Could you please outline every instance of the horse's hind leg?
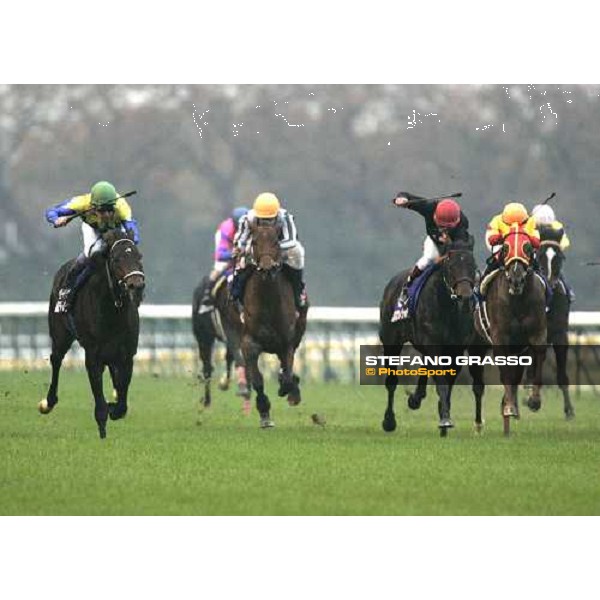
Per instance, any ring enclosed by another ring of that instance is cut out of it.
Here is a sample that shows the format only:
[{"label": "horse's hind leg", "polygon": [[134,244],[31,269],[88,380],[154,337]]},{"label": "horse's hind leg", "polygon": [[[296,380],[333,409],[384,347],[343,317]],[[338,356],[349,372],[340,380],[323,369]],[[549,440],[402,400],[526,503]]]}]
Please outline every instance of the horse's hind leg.
[{"label": "horse's hind leg", "polygon": [[205,407],[209,407],[211,404],[211,380],[213,371],[212,358],[214,342],[214,337],[198,340],[199,350],[199,355],[202,366],[202,374],[199,378],[204,385],[204,394],[201,400],[201,404]]},{"label": "horse's hind leg", "polygon": [[[387,432],[391,432],[395,430],[397,426],[394,410],[394,397],[398,382],[398,378],[395,374],[386,376],[385,385],[388,396],[387,406],[382,423],[382,428]],[[393,347],[384,346],[384,352],[385,356],[400,355],[402,350],[402,345],[398,345]]]},{"label": "horse's hind leg", "polygon": [[133,357],[127,357],[118,363],[109,367],[114,386],[117,394],[117,403],[108,403],[109,415],[112,420],[117,420],[126,416],[128,408],[127,402],[128,390],[131,381],[133,368]]},{"label": "horse's hind leg", "polygon": [[101,362],[98,357],[86,353],[86,357],[85,362],[89,380],[95,402],[95,408],[94,415],[97,423],[99,434],[102,439],[106,437],[106,425],[108,418],[108,405],[104,397],[102,375],[104,370],[104,366]]},{"label": "horse's hind leg", "polygon": [[41,414],[47,414],[51,412],[54,407],[58,402],[57,389],[58,389],[59,375],[63,359],[73,342],[74,338],[65,330],[62,334],[62,339],[58,342],[52,341],[52,352],[50,358],[52,369],[52,373],[51,382],[46,397],[39,402],[38,409]]},{"label": "horse's hind leg", "polygon": [[565,344],[556,344],[553,346],[556,358],[557,380],[558,385],[563,394],[564,406],[564,412],[566,420],[572,420],[575,416],[575,412],[570,399],[569,388],[569,378],[567,372],[567,360],[568,346],[565,340]]},{"label": "horse's hind leg", "polygon": [[410,393],[407,400],[408,406],[411,410],[417,410],[420,408],[422,400],[426,397],[427,391],[427,385],[428,375],[421,375],[418,380],[417,386],[414,392]]},{"label": "horse's hind leg", "polygon": [[225,391],[229,389],[231,377],[232,368],[234,361],[234,355],[232,350],[229,344],[227,344],[226,349],[226,371],[220,380],[218,386],[220,390]]}]

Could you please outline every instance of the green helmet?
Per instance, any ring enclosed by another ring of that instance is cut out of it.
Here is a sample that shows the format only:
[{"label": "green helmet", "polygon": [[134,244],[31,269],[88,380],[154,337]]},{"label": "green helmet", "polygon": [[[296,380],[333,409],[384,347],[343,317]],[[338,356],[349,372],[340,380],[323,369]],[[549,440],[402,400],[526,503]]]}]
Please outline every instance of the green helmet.
[{"label": "green helmet", "polygon": [[106,181],[100,181],[93,185],[91,189],[91,203],[93,207],[97,208],[105,206],[114,206],[116,203],[118,195],[114,186],[110,183]]}]

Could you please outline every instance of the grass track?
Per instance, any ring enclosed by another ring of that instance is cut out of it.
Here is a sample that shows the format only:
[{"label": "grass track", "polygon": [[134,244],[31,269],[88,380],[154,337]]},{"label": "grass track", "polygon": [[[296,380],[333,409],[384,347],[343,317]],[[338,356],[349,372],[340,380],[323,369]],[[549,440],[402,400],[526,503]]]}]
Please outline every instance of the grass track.
[{"label": "grass track", "polygon": [[[562,403],[556,389],[546,389],[542,410],[534,415],[524,408],[522,420],[513,423],[514,435],[508,441],[502,437],[498,390],[488,389],[485,400],[486,430],[481,438],[472,432],[473,404],[469,390],[457,390],[452,411],[457,426],[444,441],[437,436],[437,410],[432,389],[419,412],[408,411],[402,391],[397,396],[398,431],[385,435],[380,427],[385,405],[384,388],[317,384],[303,386],[303,404],[293,409],[276,396],[273,382],[269,386],[276,429],[259,431],[257,414],[245,418],[233,393],[215,391],[213,407],[201,415],[202,424],[196,424],[198,387],[193,379],[135,377],[131,390],[130,413],[124,421],[109,423],[107,440],[98,440],[90,393],[85,373],[63,372],[59,391],[60,403],[50,416],[39,415],[36,406],[45,393],[49,373],[0,373],[0,514],[87,515],[187,514],[194,515],[293,515],[297,514],[408,515],[577,515],[600,514],[600,399],[589,394],[575,400],[576,420],[568,423],[562,418]],[[326,428],[315,427],[309,419],[314,411],[327,416]]]}]

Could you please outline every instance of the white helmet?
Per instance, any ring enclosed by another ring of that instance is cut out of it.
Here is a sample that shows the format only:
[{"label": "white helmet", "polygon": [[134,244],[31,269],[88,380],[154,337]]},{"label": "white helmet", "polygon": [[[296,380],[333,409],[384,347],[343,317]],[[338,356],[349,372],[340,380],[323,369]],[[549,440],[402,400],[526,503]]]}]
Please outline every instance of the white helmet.
[{"label": "white helmet", "polygon": [[536,225],[551,225],[555,220],[555,215],[553,209],[548,205],[537,205],[533,208],[532,215],[534,218]]}]

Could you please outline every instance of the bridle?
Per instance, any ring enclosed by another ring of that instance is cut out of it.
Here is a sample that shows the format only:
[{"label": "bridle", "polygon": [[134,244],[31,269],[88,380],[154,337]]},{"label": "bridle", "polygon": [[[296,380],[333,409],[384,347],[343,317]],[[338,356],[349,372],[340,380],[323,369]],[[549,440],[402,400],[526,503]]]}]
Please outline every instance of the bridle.
[{"label": "bridle", "polygon": [[[112,254],[115,247],[121,243],[129,243],[135,246],[135,244],[130,238],[122,238],[115,241],[110,248],[109,253],[108,260],[105,261],[105,265],[108,283],[112,297],[113,297],[115,306],[119,308],[123,306],[123,302],[121,294],[117,294],[115,291],[115,287],[113,283],[113,276],[109,266],[109,262],[113,258]],[[140,275],[145,282],[145,275],[143,271],[133,270],[124,275],[121,279],[116,280],[117,286],[123,291],[125,290],[127,279],[135,275]]]},{"label": "bridle", "polygon": [[473,254],[469,249],[461,249],[459,250],[450,250],[441,258],[440,262],[442,265],[442,279],[446,288],[450,294],[451,300],[456,301],[459,297],[455,290],[456,286],[464,282],[468,283],[473,288],[475,284],[475,279],[468,277],[461,277],[456,280],[453,285],[449,284],[446,278],[446,274],[443,265],[453,254]]}]

